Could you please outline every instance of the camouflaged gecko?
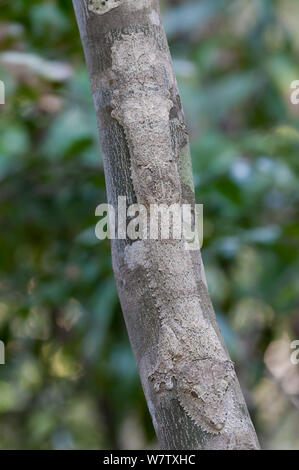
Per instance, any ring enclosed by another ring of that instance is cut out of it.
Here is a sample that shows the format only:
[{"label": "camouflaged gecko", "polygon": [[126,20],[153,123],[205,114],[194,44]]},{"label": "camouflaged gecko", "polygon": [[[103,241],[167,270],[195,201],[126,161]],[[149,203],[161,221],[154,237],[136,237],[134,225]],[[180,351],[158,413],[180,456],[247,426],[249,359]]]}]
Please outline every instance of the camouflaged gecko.
[{"label": "camouflaged gecko", "polygon": [[202,311],[190,255],[181,244],[160,241],[151,246],[145,265],[148,274],[149,284],[157,300],[156,304],[162,324],[157,349],[157,363],[149,378],[158,394],[175,388],[180,404],[191,419],[204,430],[211,433],[218,434],[225,425],[227,414],[230,386],[234,376],[233,364],[229,359],[215,331]]},{"label": "camouflaged gecko", "polygon": [[[231,384],[234,377],[233,365],[210,322],[204,315],[201,304],[190,253],[185,250],[184,240],[145,240],[136,242],[131,246],[143,250],[143,258],[149,287],[155,302],[161,324],[159,340],[156,353],[156,365],[148,377],[156,393],[166,393],[171,390],[175,390],[180,404],[191,419],[205,431],[215,434],[220,433],[225,425]],[[131,157],[131,176],[138,203],[148,206],[153,203],[173,204],[181,202],[181,187],[178,169],[173,155],[169,119],[169,115],[173,106],[169,91],[174,84],[175,79],[172,70],[166,68],[169,62],[153,39],[140,32],[122,37],[121,41],[116,41],[112,48],[112,78],[115,83],[112,104],[112,115],[123,127]]]}]

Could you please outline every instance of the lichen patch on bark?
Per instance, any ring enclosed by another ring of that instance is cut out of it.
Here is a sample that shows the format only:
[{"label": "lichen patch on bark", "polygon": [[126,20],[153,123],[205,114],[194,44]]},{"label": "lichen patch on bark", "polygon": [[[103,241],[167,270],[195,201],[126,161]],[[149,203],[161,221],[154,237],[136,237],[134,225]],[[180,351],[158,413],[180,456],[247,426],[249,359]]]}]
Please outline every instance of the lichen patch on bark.
[{"label": "lichen patch on bark", "polygon": [[122,2],[122,0],[88,0],[88,9],[89,11],[97,14],[102,15],[118,7]]},{"label": "lichen patch on bark", "polygon": [[149,19],[150,18],[152,24],[156,26],[160,25],[160,17],[158,13],[154,10],[153,9],[149,15]]},{"label": "lichen patch on bark", "polygon": [[189,187],[192,192],[194,192],[194,181],[193,176],[192,165],[190,155],[189,145],[187,144],[182,150],[179,156],[179,170],[182,183]]}]

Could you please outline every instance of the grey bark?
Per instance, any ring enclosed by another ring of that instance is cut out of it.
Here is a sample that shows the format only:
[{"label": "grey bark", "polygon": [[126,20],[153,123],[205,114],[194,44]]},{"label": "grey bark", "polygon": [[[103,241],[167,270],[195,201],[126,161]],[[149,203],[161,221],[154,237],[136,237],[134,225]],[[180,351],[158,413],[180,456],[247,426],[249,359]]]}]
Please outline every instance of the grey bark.
[{"label": "grey bark", "polygon": [[[218,327],[208,291],[200,251],[186,251],[181,240],[138,240],[134,242],[128,240],[112,240],[111,246],[114,271],[123,312],[145,395],[159,441],[162,449],[258,449],[259,445],[235,372]],[[151,203],[165,204],[186,203],[194,204],[194,190],[188,136],[174,72],[157,0],[73,0],[91,82],[101,141],[108,198],[108,203],[117,208],[118,196],[126,196],[128,204],[139,203],[148,208]]]}]

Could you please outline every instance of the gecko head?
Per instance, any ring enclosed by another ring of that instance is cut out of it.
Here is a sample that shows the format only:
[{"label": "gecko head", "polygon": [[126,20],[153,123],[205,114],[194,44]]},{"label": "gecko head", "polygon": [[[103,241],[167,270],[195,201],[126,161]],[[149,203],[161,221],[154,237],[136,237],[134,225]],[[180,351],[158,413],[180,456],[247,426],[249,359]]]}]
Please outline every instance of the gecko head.
[{"label": "gecko head", "polygon": [[197,385],[191,386],[189,392],[185,391],[185,397],[180,400],[181,402],[185,402],[185,406],[183,406],[189,417],[206,432],[214,434],[219,434],[225,426],[226,420],[226,411],[223,407],[221,401],[218,396],[217,399],[211,389],[209,397],[207,394],[204,398],[201,388]]},{"label": "gecko head", "polygon": [[229,405],[229,392],[231,380],[231,365],[228,361],[218,362],[206,360],[204,361],[199,361],[191,366],[188,370],[184,369],[185,378],[181,377],[178,381],[178,398],[181,405],[189,417],[200,427],[205,431],[214,434],[218,434],[222,431],[226,424]]}]

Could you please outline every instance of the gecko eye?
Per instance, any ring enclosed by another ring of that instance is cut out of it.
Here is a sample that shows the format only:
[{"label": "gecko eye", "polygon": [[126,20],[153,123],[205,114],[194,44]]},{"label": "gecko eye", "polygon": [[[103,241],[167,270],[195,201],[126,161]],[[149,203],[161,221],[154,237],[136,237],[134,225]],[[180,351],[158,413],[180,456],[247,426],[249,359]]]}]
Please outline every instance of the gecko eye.
[{"label": "gecko eye", "polygon": [[198,398],[198,394],[194,391],[192,389],[191,394],[191,396],[195,398]]}]

